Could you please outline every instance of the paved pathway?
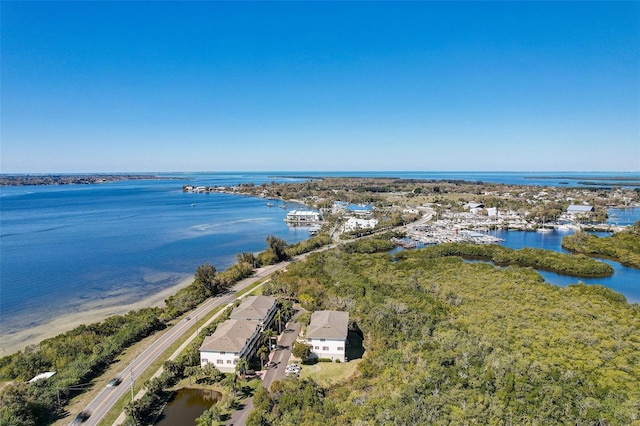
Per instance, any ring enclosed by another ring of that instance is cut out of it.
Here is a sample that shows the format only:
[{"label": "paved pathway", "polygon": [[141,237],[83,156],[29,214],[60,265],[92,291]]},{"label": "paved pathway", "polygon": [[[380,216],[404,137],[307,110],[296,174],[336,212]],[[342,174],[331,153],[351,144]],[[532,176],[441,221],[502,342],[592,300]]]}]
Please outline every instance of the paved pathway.
[{"label": "paved pathway", "polygon": [[[262,383],[262,387],[269,389],[272,383],[277,380],[281,380],[285,378],[285,368],[291,356],[293,345],[300,332],[301,325],[298,323],[287,323],[285,330],[278,338],[278,345],[287,348],[276,350],[271,352],[269,358],[269,363],[276,363],[275,367],[269,368],[263,376]],[[227,425],[240,426],[245,425],[249,414],[253,409],[253,397],[246,399],[244,406],[241,409],[234,411]]]}]

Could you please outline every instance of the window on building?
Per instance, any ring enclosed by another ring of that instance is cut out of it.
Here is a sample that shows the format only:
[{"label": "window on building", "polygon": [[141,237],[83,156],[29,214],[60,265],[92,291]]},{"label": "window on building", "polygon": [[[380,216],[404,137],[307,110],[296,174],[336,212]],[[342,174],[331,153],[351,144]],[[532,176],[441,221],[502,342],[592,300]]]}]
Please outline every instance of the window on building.
[{"label": "window on building", "polygon": [[314,346],[315,351],[316,350],[319,350],[319,346]]},{"label": "window on building", "polygon": [[232,362],[232,360],[227,360],[227,364],[231,364]]},{"label": "window on building", "polygon": [[220,355],[225,355],[226,353],[227,352],[221,351],[220,350]]},{"label": "window on building", "polygon": [[342,351],[343,349],[343,347],[338,347],[337,349],[338,351]]},{"label": "window on building", "polygon": [[223,364],[223,360],[219,359],[215,362],[218,364]]},{"label": "window on building", "polygon": [[233,364],[237,364],[238,360],[236,359],[234,359],[233,362]]},{"label": "window on building", "polygon": [[322,349],[324,351],[329,351],[329,347],[325,346],[323,346]]},{"label": "window on building", "polygon": [[320,342],[325,342],[325,339],[320,339]]}]

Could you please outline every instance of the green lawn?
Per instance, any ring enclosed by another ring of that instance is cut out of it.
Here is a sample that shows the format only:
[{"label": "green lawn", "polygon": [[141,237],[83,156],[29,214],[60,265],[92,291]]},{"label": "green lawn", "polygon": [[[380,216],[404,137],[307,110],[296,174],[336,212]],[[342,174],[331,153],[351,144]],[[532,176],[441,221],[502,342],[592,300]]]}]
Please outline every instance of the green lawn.
[{"label": "green lawn", "polygon": [[360,363],[361,359],[357,359],[344,363],[324,362],[319,362],[313,365],[303,365],[300,375],[301,378],[311,378],[324,387],[328,387],[333,384],[341,382],[352,376],[356,371],[357,365]]}]

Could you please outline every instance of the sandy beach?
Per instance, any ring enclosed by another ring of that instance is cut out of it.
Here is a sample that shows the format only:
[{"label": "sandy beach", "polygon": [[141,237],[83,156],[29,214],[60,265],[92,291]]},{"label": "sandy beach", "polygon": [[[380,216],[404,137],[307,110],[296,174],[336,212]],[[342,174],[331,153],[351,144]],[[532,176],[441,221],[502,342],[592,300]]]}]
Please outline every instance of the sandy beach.
[{"label": "sandy beach", "polygon": [[3,351],[2,356],[11,354],[22,350],[27,346],[38,343],[43,340],[68,331],[82,324],[89,324],[101,321],[110,316],[125,314],[132,310],[155,306],[162,307],[166,299],[182,288],[191,284],[195,278],[191,276],[182,280],[177,284],[153,295],[134,303],[118,305],[117,299],[108,298],[89,306],[87,310],[79,311],[59,316],[48,322],[28,329],[1,336],[0,345]]}]

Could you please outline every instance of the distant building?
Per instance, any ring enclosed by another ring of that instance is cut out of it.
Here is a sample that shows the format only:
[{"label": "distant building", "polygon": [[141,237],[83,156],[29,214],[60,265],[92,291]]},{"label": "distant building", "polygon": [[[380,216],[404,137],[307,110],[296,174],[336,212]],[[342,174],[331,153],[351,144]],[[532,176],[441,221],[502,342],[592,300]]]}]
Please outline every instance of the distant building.
[{"label": "distant building", "polygon": [[463,206],[465,209],[470,211],[471,213],[476,214],[480,213],[484,208],[484,204],[475,202],[468,202]]},{"label": "distant building", "polygon": [[322,217],[321,213],[313,211],[293,210],[287,214],[284,220],[289,223],[294,223],[298,224],[305,223],[316,223],[322,221]]},{"label": "distant building", "polygon": [[465,210],[466,209],[471,209],[480,208],[484,208],[484,204],[475,202],[469,202],[464,205]]},{"label": "distant building", "polygon": [[223,372],[234,372],[239,359],[242,358],[249,359],[254,353],[257,348],[262,332],[261,321],[254,321],[233,319],[229,319],[218,326],[215,331],[214,334],[205,338],[199,350],[201,366],[208,364],[212,364],[218,369]]},{"label": "distant building", "polygon": [[369,205],[351,204],[350,204],[346,206],[346,210],[350,213],[361,217],[371,217],[373,213],[373,207]]},{"label": "distant building", "polygon": [[311,346],[311,356],[319,358],[327,358],[334,360],[346,361],[345,351],[347,340],[349,316],[349,312],[339,311],[317,311],[312,314],[306,333],[306,340]]},{"label": "distant building", "polygon": [[254,321],[258,321],[263,331],[269,326],[275,315],[277,308],[277,301],[275,298],[267,296],[250,296],[243,299],[239,306],[238,306],[230,313],[230,319]]},{"label": "distant building", "polygon": [[363,219],[350,217],[343,226],[343,232],[349,232],[354,231],[360,229],[373,229],[378,223],[378,219]]},{"label": "distant building", "polygon": [[567,213],[570,215],[582,214],[586,214],[591,213],[595,211],[593,206],[587,205],[569,205],[567,209]]}]

